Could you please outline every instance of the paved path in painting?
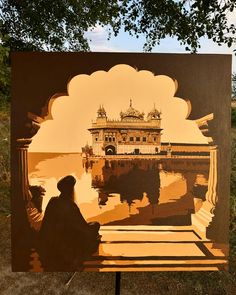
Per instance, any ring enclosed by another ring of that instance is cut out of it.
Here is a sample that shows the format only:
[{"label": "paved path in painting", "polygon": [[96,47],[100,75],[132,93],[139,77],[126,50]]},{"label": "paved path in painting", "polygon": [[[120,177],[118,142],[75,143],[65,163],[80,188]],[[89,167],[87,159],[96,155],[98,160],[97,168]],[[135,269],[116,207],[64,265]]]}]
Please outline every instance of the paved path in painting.
[{"label": "paved path in painting", "polygon": [[98,252],[94,254],[90,261],[84,263],[85,271],[97,271],[101,272],[110,271],[171,271],[175,270],[184,271],[192,270],[193,271],[204,270],[208,271],[217,270],[223,270],[227,269],[227,260],[224,253],[218,249],[214,249],[212,242],[206,239],[202,239],[194,230],[191,226],[138,226],[104,226],[99,230],[102,237]]},{"label": "paved path in painting", "polygon": [[[97,253],[94,254],[89,261],[84,262],[84,271],[106,272],[119,271],[207,271],[228,270],[228,259],[222,251],[213,247],[213,243],[209,240],[201,238],[191,226],[138,226],[103,226],[100,228],[101,240]],[[35,249],[32,249],[30,260],[30,271],[35,272],[39,272],[43,271],[39,257]]]}]

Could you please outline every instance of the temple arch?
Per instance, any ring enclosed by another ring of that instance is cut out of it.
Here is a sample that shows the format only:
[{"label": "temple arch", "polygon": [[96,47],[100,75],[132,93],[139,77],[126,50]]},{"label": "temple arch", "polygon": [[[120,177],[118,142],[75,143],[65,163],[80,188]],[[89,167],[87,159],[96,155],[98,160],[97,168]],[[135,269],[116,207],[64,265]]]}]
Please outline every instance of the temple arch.
[{"label": "temple arch", "polygon": [[111,145],[109,145],[105,147],[105,154],[108,155],[115,155],[116,154],[116,150],[115,146]]}]

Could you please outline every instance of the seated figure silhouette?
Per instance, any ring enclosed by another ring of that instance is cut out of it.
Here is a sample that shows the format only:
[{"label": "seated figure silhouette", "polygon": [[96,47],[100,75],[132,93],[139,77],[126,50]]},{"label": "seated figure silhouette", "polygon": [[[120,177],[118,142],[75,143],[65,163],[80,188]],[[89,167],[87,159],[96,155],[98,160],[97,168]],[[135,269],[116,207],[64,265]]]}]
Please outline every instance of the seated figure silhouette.
[{"label": "seated figure silhouette", "polygon": [[88,259],[89,256],[97,250],[100,241],[98,232],[100,227],[100,224],[96,222],[92,223],[87,223],[81,213],[79,208],[74,202],[74,186],[76,182],[75,178],[69,175],[65,177],[58,182],[57,187],[61,194],[57,197],[52,197],[47,205],[40,233],[39,253],[45,271],[72,271],[81,269],[84,260]]}]

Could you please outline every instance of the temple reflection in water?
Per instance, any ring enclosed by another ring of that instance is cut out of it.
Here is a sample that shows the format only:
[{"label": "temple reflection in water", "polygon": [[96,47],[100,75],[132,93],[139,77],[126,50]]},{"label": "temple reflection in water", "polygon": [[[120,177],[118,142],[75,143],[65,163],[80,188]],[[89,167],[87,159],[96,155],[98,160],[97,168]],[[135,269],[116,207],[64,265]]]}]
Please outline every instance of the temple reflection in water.
[{"label": "temple reflection in water", "polygon": [[130,205],[132,204],[134,199],[141,200],[145,193],[150,204],[158,204],[158,200],[160,195],[160,177],[158,168],[158,164],[154,163],[150,163],[143,161],[106,161],[101,160],[104,165],[101,169],[101,174],[96,174],[95,169],[92,169],[92,187],[97,188],[99,192],[99,204],[104,206],[108,198],[109,194],[116,193],[120,194],[120,198],[121,202],[125,201]]},{"label": "temple reflection in water", "polygon": [[[91,186],[97,190],[98,194],[98,205],[102,208],[106,206],[110,199],[119,196],[120,204],[128,204],[130,213],[128,217],[114,221],[110,222],[108,216],[106,224],[141,224],[172,225],[185,225],[190,224],[191,214],[198,210],[199,204],[204,200],[207,189],[207,184],[209,169],[209,162],[207,159],[189,160],[177,159],[173,160],[139,159],[128,160],[97,158],[99,159],[87,160],[83,163],[88,173],[91,173]],[[116,213],[113,210],[111,214]]]}]

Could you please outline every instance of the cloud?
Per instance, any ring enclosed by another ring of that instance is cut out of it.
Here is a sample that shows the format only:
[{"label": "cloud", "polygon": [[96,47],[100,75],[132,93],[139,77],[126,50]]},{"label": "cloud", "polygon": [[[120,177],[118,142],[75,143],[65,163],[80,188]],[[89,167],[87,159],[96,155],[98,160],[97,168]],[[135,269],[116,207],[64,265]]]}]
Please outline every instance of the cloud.
[{"label": "cloud", "polygon": [[227,16],[228,23],[229,25],[232,24],[236,24],[236,11],[235,10],[233,11],[228,13]]},{"label": "cloud", "polygon": [[96,27],[90,28],[88,32],[85,35],[86,38],[88,38],[91,51],[96,52],[115,52],[113,51],[120,52],[125,50],[122,50],[116,46],[112,45],[112,44],[108,39],[109,34],[108,31],[108,27],[106,26],[103,27],[98,25]]},{"label": "cloud", "polygon": [[129,106],[129,101],[132,97],[134,108],[144,112],[146,116],[153,107],[154,102],[157,109],[161,110],[162,114],[161,126],[163,129],[162,141],[171,142],[202,143],[207,143],[206,139],[199,130],[195,121],[186,119],[189,110],[186,102],[181,98],[175,97],[176,88],[176,84],[171,77],[160,75],[155,76],[152,72],[144,70],[139,71],[127,65],[122,64],[112,67],[108,72],[102,71],[97,71],[88,76],[84,74],[75,76],[68,84],[68,96],[63,96],[58,98],[53,102],[51,112],[53,119],[45,121],[41,124],[41,128],[30,146],[30,151],[72,152],[80,152],[82,147],[88,142],[91,143],[91,135],[87,129],[91,126],[91,120],[96,118],[99,105],[103,104],[110,119],[119,119],[119,114],[121,110],[125,111]]},{"label": "cloud", "polygon": [[108,36],[108,33],[107,28],[100,26],[95,26],[97,27],[90,28],[88,32],[86,33],[86,37],[92,42],[96,44],[100,44],[107,40]]}]

